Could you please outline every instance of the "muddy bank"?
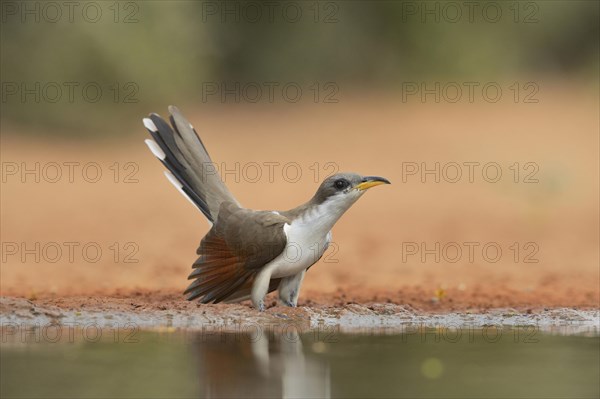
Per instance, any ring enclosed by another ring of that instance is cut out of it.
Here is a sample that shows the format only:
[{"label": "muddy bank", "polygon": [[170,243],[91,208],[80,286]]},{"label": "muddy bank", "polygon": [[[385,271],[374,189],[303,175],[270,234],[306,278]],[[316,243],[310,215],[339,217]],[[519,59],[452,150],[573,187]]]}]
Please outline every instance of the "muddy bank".
[{"label": "muddy bank", "polygon": [[422,311],[407,305],[399,305],[391,303],[345,304],[338,306],[323,305],[303,306],[293,309],[274,305],[261,314],[245,304],[227,305],[201,305],[180,300],[176,302],[177,306],[158,305],[150,303],[142,304],[132,298],[80,298],[81,302],[74,306],[77,301],[66,303],[64,299],[52,301],[48,300],[32,301],[24,298],[2,297],[0,301],[0,313],[4,330],[26,327],[38,327],[42,329],[49,325],[58,325],[81,329],[85,328],[174,331],[180,329],[196,331],[237,331],[255,328],[264,328],[284,330],[292,328],[304,332],[316,331],[367,332],[379,333],[394,332],[413,332],[422,329],[457,329],[506,328],[567,334],[583,333],[596,335],[600,333],[600,311],[596,309],[550,308],[525,309],[507,308],[485,309],[465,309],[458,311]]}]

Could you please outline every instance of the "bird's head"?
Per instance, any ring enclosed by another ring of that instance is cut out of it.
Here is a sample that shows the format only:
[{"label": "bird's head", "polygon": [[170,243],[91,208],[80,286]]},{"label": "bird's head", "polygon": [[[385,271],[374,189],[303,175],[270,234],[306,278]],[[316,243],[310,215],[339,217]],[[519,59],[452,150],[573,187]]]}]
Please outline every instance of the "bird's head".
[{"label": "bird's head", "polygon": [[322,183],[314,196],[313,201],[319,204],[327,203],[346,210],[371,187],[384,184],[391,184],[388,180],[382,177],[374,176],[363,176],[353,173],[338,173],[326,178]]}]

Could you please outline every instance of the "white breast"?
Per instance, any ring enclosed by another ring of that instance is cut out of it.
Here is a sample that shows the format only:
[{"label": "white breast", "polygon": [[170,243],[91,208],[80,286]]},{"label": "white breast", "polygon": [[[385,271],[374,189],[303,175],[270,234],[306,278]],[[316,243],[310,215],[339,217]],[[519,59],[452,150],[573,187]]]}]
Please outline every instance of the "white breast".
[{"label": "white breast", "polygon": [[294,275],[316,263],[321,257],[329,245],[332,237],[331,229],[339,217],[336,217],[337,212],[332,212],[326,204],[322,204],[306,214],[296,219],[290,224],[285,224],[284,228],[287,238],[287,244],[284,252],[271,262],[272,272],[272,278],[284,277]]},{"label": "white breast", "polygon": [[282,277],[294,275],[316,263],[321,257],[327,248],[331,240],[331,230],[321,235],[320,232],[309,229],[308,226],[294,226],[293,224],[284,226],[288,239],[286,247],[279,260],[273,270],[273,277]]}]

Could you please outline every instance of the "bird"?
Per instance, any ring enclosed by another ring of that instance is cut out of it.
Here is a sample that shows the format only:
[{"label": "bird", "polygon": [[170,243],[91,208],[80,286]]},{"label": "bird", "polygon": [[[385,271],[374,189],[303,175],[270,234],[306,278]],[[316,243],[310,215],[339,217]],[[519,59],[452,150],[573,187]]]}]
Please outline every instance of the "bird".
[{"label": "bird", "polygon": [[307,270],[322,257],[332,240],[332,228],[344,213],[371,187],[391,183],[387,179],[377,176],[363,176],[356,173],[336,173],[324,179],[311,199],[301,205],[286,211],[255,210],[244,208],[232,194],[214,170],[214,165],[203,142],[194,128],[176,106],[169,106],[169,123],[156,113],[152,113],[142,121],[152,138],[144,141],[152,153],[166,168],[165,175],[181,194],[203,213],[211,228],[202,239],[196,253],[198,257],[187,280],[193,280],[183,293],[189,301],[198,299],[201,303],[233,303],[251,299],[253,306],[260,311],[265,311],[265,296],[276,289],[280,300],[284,306],[296,307],[301,286]]}]

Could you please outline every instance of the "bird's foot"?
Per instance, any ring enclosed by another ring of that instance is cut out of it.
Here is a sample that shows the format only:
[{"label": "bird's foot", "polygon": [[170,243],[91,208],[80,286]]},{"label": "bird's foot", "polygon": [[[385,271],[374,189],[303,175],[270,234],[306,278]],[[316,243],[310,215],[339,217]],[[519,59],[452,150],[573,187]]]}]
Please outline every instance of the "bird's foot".
[{"label": "bird's foot", "polygon": [[256,307],[259,312],[263,312],[265,311],[265,307],[264,300],[260,300],[257,305]]},{"label": "bird's foot", "polygon": [[290,293],[289,298],[281,298],[283,304],[288,307],[297,307],[297,296],[295,290],[294,292]]},{"label": "bird's foot", "polygon": [[284,300],[282,301],[283,305],[284,305],[288,307],[295,307],[298,305],[290,300]]}]

